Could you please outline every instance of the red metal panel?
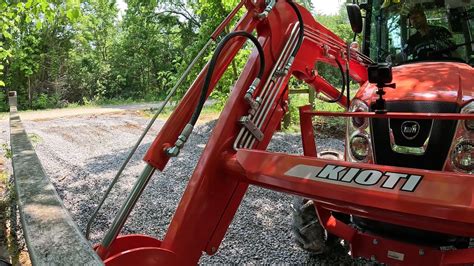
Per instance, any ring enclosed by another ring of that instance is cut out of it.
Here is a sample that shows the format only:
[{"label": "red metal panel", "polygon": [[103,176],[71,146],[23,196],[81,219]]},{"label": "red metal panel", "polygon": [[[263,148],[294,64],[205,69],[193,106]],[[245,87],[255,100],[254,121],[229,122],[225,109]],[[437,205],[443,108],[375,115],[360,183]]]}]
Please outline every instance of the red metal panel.
[{"label": "red metal panel", "polygon": [[311,110],[311,106],[306,106],[302,107],[299,109],[300,115],[300,123],[302,142],[304,153],[306,156],[317,157],[317,149],[315,141],[314,128],[313,130],[312,116],[307,114],[306,112],[310,112]]},{"label": "red metal panel", "polygon": [[444,113],[416,113],[394,112],[389,112],[385,114],[377,114],[373,112],[327,112],[313,111],[309,111],[305,109],[302,113],[314,116],[344,117],[354,117],[377,118],[402,119],[426,119],[449,120],[474,120],[474,114]]},{"label": "red metal panel", "polygon": [[113,266],[136,265],[145,266],[168,265],[172,266],[177,265],[184,265],[180,257],[173,252],[162,248],[150,247],[145,247],[139,248],[132,249],[116,255],[105,260],[104,264],[108,266]]},{"label": "red metal panel", "polygon": [[139,248],[144,247],[157,247],[157,248],[161,246],[161,241],[155,238],[149,236],[136,234],[132,234],[130,235],[125,235],[117,237],[113,244],[109,250],[109,255],[106,257],[111,257],[115,255],[131,249]]},{"label": "red metal panel", "polygon": [[[296,194],[315,199],[321,205],[330,209],[374,219],[422,229],[430,228],[430,230],[465,236],[474,236],[474,179],[471,175],[386,166],[366,164],[354,164],[346,162],[317,159],[314,158],[247,150],[239,150],[237,154],[237,161],[244,169],[249,182],[279,190]],[[335,180],[320,178],[316,178],[318,171],[305,178],[300,178],[287,175],[288,170],[300,165],[321,169],[327,165],[332,165],[350,168],[355,167],[365,170],[373,170],[382,172],[405,173],[409,175],[418,175],[423,177],[413,193],[400,190],[404,182],[399,180],[393,189],[382,188],[381,185],[387,181],[389,177],[383,176],[374,186],[367,186]]]}]

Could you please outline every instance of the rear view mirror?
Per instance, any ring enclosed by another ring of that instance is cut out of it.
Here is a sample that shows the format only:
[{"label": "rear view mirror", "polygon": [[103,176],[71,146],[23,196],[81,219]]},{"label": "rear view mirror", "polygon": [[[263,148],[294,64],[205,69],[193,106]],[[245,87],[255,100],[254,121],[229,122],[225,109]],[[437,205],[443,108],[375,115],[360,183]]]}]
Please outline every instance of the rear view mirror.
[{"label": "rear view mirror", "polygon": [[347,4],[346,7],[351,26],[353,32],[357,34],[361,33],[363,28],[363,24],[361,11],[359,6],[356,4]]}]

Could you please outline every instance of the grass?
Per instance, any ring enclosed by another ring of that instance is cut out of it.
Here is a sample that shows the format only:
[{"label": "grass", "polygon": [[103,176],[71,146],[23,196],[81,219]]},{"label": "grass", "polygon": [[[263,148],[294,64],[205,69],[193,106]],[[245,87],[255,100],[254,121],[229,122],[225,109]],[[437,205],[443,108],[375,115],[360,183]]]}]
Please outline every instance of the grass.
[{"label": "grass", "polygon": [[[340,138],[344,136],[345,132],[346,120],[343,118],[326,117],[322,117],[318,116],[313,118],[313,123],[316,133],[324,137],[336,137]],[[309,104],[309,99],[307,94],[297,94],[295,95],[290,95],[290,106],[289,108],[291,120],[290,126],[283,131],[291,133],[300,132],[299,119],[299,107],[304,106]],[[335,103],[328,103],[316,98],[314,110],[318,111],[337,112],[341,112],[345,109],[339,105]]]},{"label": "grass", "polygon": [[[314,123],[314,128],[318,135],[322,137],[330,137],[343,138],[345,134],[346,121],[344,118],[324,117],[314,117],[313,121]],[[298,94],[296,95],[290,95],[290,104],[289,108],[291,119],[291,123],[289,127],[282,130],[287,133],[295,133],[300,131],[299,120],[299,106],[309,105],[308,94]],[[222,110],[215,105],[213,106],[205,106],[201,113],[198,123],[204,123],[218,118],[221,111]],[[319,111],[338,112],[344,111],[344,108],[334,103],[328,103],[321,100],[317,99],[315,103],[315,110]],[[170,117],[175,107],[166,107],[158,117],[160,119],[165,120]],[[147,110],[142,112],[143,117],[151,118],[155,114],[156,110]]]},{"label": "grass", "polygon": [[35,146],[40,143],[42,142],[42,138],[38,135],[33,133],[28,133],[28,136],[33,146]]},{"label": "grass", "polygon": [[[207,105],[203,107],[198,123],[204,123],[212,120],[217,119],[222,109],[217,107],[214,105]],[[166,106],[158,117],[158,119],[165,120],[167,120],[171,115],[175,108],[174,106]],[[157,110],[152,109],[154,110],[146,110],[141,113],[141,115],[147,118],[150,118],[154,116]]]}]

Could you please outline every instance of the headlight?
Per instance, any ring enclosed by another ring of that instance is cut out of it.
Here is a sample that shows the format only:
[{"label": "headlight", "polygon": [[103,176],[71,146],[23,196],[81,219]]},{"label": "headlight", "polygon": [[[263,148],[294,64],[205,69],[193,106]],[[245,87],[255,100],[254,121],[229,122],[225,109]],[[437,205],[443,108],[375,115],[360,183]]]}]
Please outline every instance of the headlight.
[{"label": "headlight", "polygon": [[[346,153],[348,161],[357,162],[361,162],[372,163],[373,158],[370,135],[369,119],[364,117],[351,117],[347,123]],[[353,99],[349,108],[349,112],[369,112],[369,108],[367,104],[363,101],[359,99]]]},{"label": "headlight", "polygon": [[[461,113],[473,114],[474,116],[474,101],[467,105],[467,106],[462,109]],[[464,123],[466,129],[471,131],[474,130],[474,120],[465,120]]]},{"label": "headlight", "polygon": [[351,155],[356,159],[360,161],[365,161],[367,158],[369,154],[370,147],[370,143],[367,137],[362,135],[354,135],[350,140],[350,147]]},{"label": "headlight", "polygon": [[[349,112],[368,112],[369,110],[368,106],[362,101],[357,99],[354,99],[351,103],[351,105],[349,109]],[[355,128],[366,128],[368,124],[368,119],[363,117],[352,117],[351,120],[351,125]]]},{"label": "headlight", "polygon": [[[466,120],[465,123],[466,129],[470,130],[474,130],[474,120]],[[473,113],[474,115],[474,112]]]},{"label": "headlight", "polygon": [[460,140],[456,145],[452,151],[451,155],[451,159],[454,166],[458,169],[469,173],[473,173],[474,168],[473,159],[473,151],[474,153],[473,142],[470,140]]}]

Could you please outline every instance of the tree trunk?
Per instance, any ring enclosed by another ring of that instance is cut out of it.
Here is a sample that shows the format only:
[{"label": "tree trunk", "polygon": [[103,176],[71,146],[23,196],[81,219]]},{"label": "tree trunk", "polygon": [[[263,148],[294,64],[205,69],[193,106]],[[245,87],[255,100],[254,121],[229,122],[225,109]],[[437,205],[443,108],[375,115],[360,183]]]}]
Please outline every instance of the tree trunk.
[{"label": "tree trunk", "polygon": [[31,79],[29,75],[28,80],[28,100],[29,108],[32,108],[32,98],[31,83]]}]

